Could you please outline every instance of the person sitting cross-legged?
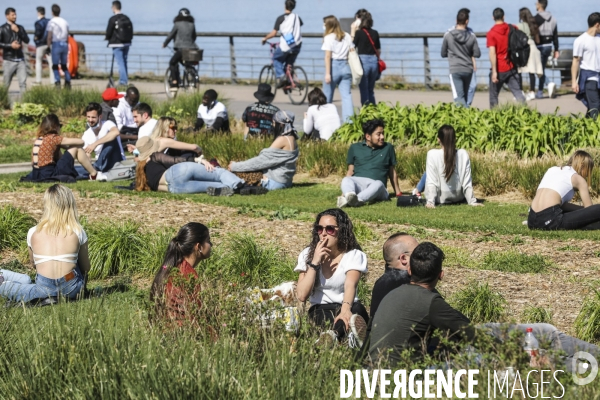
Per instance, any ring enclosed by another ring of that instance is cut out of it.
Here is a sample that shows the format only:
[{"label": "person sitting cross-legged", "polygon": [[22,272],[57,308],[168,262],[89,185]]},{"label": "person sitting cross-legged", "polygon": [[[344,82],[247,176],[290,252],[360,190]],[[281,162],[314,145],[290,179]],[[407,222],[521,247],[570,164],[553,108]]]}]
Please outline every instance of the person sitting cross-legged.
[{"label": "person sitting cross-legged", "polygon": [[61,296],[70,299],[75,299],[85,287],[86,274],[90,269],[90,262],[88,252],[88,237],[79,222],[75,199],[71,189],[59,184],[51,185],[46,191],[43,200],[43,213],[38,224],[29,230],[27,236],[27,243],[30,260],[35,266],[37,274],[34,284],[28,275],[0,269],[0,295],[12,301],[27,303],[35,300]]},{"label": "person sitting cross-legged", "polygon": [[[372,324],[369,352],[372,362],[387,357],[392,364],[401,361],[401,354],[406,350],[413,351],[412,357],[416,359],[425,353],[432,354],[438,346],[438,339],[433,337],[434,332],[446,333],[451,341],[471,343],[478,334],[491,334],[499,343],[507,340],[507,333],[516,330],[525,333],[529,327],[540,343],[548,343],[552,349],[565,352],[566,369],[570,370],[574,364],[570,362],[577,351],[585,351],[596,357],[600,354],[600,348],[596,346],[565,334],[550,324],[509,324],[489,323],[473,326],[465,315],[450,306],[435,289],[440,280],[445,276],[442,266],[445,255],[440,248],[429,242],[423,242],[414,249],[411,255],[408,272],[411,278],[410,284],[402,285],[388,294],[380,304]],[[540,358],[535,362],[544,362]]]},{"label": "person sitting cross-legged", "polygon": [[389,200],[389,194],[387,190],[387,179],[389,178],[397,197],[402,194],[399,185],[397,173],[395,169],[396,157],[393,145],[384,141],[384,122],[379,119],[367,120],[363,125],[364,141],[350,145],[347,157],[348,171],[341,184],[342,195],[337,198],[337,207],[341,208],[348,206],[352,207],[361,206],[368,202]]}]

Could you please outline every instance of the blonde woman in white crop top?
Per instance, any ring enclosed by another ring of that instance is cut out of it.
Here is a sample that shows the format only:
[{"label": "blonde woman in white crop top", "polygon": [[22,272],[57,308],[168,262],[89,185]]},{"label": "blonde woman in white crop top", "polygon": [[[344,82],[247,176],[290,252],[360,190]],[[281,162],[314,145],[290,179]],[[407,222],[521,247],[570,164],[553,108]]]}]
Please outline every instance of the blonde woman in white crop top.
[{"label": "blonde woman in white crop top", "polygon": [[42,217],[37,225],[30,229],[27,236],[27,242],[31,261],[35,265],[37,273],[35,284],[27,275],[5,270],[0,270],[0,295],[13,301],[26,303],[34,300],[52,297],[63,297],[71,299],[75,299],[85,286],[85,277],[90,268],[87,240],[87,235],[79,223],[76,206],[75,199],[71,190],[64,186],[57,184],[47,189],[44,196],[44,209]]},{"label": "blonde woman in white crop top", "polygon": [[[589,184],[594,164],[591,156],[586,151],[578,150],[571,157],[564,167],[552,167],[545,174],[537,190],[530,209],[527,222],[530,229],[554,230],[600,229],[600,205],[593,205],[589,192]],[[583,206],[570,203],[576,191],[578,192]]]},{"label": "blonde woman in white crop top", "polygon": [[367,256],[361,249],[354,235],[351,221],[345,212],[337,208],[324,211],[317,216],[313,227],[311,244],[300,253],[295,271],[300,273],[297,286],[297,296],[300,301],[310,300],[311,307],[308,312],[309,318],[315,325],[330,329],[322,334],[333,340],[342,340],[347,334],[349,346],[362,345],[362,338],[359,332],[363,327],[365,335],[369,316],[357,295],[357,287],[361,275],[367,272]]}]

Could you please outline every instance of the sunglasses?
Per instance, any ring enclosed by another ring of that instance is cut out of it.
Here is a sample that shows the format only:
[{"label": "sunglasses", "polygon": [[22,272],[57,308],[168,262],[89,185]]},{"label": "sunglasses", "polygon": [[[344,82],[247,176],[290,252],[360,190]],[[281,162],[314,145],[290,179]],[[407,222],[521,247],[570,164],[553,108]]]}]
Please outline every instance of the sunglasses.
[{"label": "sunglasses", "polygon": [[340,228],[337,226],[329,225],[325,226],[317,225],[315,228],[317,233],[320,235],[325,230],[326,233],[331,236],[335,236],[336,234],[336,230]]}]

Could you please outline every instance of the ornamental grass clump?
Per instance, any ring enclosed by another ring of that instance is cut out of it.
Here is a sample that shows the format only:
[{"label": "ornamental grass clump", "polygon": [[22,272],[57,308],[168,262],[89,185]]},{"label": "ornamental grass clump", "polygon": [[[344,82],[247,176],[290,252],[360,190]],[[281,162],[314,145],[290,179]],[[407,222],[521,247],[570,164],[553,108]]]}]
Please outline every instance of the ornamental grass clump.
[{"label": "ornamental grass clump", "polygon": [[23,247],[26,243],[27,234],[28,230],[36,224],[36,221],[30,216],[19,209],[11,205],[8,205],[0,207],[0,252],[8,249],[15,250]]},{"label": "ornamental grass clump", "polygon": [[26,91],[21,100],[25,103],[32,103],[46,106],[50,112],[56,113],[62,117],[76,117],[81,116],[86,105],[91,102],[96,102],[100,103],[102,100],[102,92],[96,89],[85,89],[73,88],[70,90],[57,90],[52,86],[41,85],[43,86],[35,86]]},{"label": "ornamental grass clump", "polygon": [[600,290],[594,289],[592,294],[584,301],[582,308],[574,323],[575,332],[577,337],[582,340],[598,344],[600,344]]},{"label": "ornamental grass clump", "polygon": [[553,314],[551,310],[538,306],[528,306],[522,311],[521,322],[524,323],[545,323],[552,324]]},{"label": "ornamental grass clump", "polygon": [[515,273],[543,273],[553,266],[553,263],[540,255],[530,255],[523,253],[512,251],[491,251],[485,255],[481,268],[481,269]]},{"label": "ornamental grass clump", "polygon": [[483,284],[473,281],[468,284],[466,288],[459,291],[451,298],[451,302],[457,310],[461,312],[470,319],[472,323],[499,322],[503,320],[506,314],[506,309],[507,303],[504,297],[499,293],[492,290],[487,283]]}]

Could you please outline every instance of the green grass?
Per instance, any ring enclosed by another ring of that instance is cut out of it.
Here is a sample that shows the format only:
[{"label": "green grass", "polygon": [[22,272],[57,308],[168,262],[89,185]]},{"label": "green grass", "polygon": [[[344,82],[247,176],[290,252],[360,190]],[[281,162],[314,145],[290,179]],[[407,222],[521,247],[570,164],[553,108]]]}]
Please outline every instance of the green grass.
[{"label": "green grass", "polygon": [[5,164],[25,162],[31,161],[32,145],[28,145],[12,143],[4,147],[0,148],[0,164]]},{"label": "green grass", "polygon": [[547,271],[553,264],[542,256],[538,255],[530,255],[513,251],[505,252],[491,251],[485,255],[481,268],[481,269],[505,272],[522,273],[542,273]]},{"label": "green grass", "polygon": [[0,85],[0,110],[5,109],[9,109],[10,107],[10,102],[8,90],[3,84],[1,87]]},{"label": "green grass", "polygon": [[581,310],[574,323],[576,335],[579,339],[598,344],[600,344],[600,290],[596,289],[592,289],[592,293],[585,300]]},{"label": "green grass", "polygon": [[52,86],[35,86],[31,88],[22,96],[22,103],[31,103],[45,105],[49,108],[50,112],[57,113],[59,116],[68,118],[81,116],[86,105],[91,102],[96,102],[100,103],[102,100],[102,91],[95,89],[84,89],[74,88],[70,90],[57,90]]},{"label": "green grass", "polygon": [[553,313],[549,310],[542,307],[534,306],[527,306],[523,311],[521,318],[521,323],[547,323],[552,324]]},{"label": "green grass", "polygon": [[507,302],[501,294],[492,290],[487,283],[482,284],[473,280],[466,288],[457,292],[451,297],[450,302],[457,309],[470,319],[472,323],[498,322],[503,320],[506,314],[506,310]]},{"label": "green grass", "polygon": [[0,251],[8,249],[16,250],[22,247],[26,244],[26,239],[28,230],[35,225],[35,220],[30,216],[24,213],[17,208],[11,205],[8,205],[0,207]]}]

